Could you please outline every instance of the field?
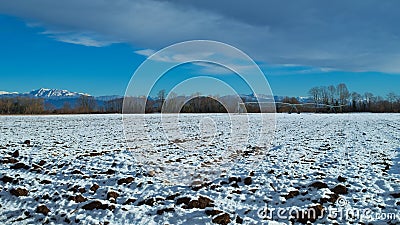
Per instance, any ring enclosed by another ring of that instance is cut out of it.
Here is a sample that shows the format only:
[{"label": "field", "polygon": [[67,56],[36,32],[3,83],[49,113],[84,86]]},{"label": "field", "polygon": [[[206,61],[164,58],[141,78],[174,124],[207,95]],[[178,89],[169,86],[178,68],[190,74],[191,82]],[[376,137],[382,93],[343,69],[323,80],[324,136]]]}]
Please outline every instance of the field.
[{"label": "field", "polygon": [[263,115],[270,122],[260,131],[259,114],[244,115],[212,114],[185,114],[178,117],[173,114],[126,115],[122,120],[122,115],[14,116],[0,116],[0,224],[7,224],[240,224],[289,224],[293,223],[352,224],[364,223],[383,224],[400,224],[400,114],[360,114],[291,114]]}]

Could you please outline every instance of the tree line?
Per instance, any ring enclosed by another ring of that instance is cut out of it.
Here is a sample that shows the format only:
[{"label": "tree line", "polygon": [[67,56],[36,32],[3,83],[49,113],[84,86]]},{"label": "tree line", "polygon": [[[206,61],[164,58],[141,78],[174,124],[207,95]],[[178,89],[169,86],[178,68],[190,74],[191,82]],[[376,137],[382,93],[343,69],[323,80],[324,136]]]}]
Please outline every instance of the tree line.
[{"label": "tree line", "polygon": [[[190,96],[178,95],[172,92],[167,95],[163,89],[157,93],[157,98],[135,97],[128,97],[124,98],[123,113],[143,113],[141,112],[149,113],[219,113],[236,112],[240,98],[236,96],[204,96],[199,93],[194,93]],[[122,102],[117,99],[113,102]]]},{"label": "tree line", "polygon": [[95,98],[91,96],[81,96],[76,100],[76,104],[73,106],[69,101],[65,101],[62,107],[58,109],[50,103],[46,102],[43,98],[25,97],[10,97],[0,98],[0,114],[67,114],[90,113],[97,113],[108,112],[102,107],[98,107]]},{"label": "tree line", "polygon": [[370,92],[366,92],[362,94],[355,92],[349,91],[345,83],[341,83],[335,86],[334,85],[315,87],[311,88],[308,93],[312,97],[312,101],[318,106],[318,104],[323,104],[332,106],[336,106],[342,112],[365,112],[388,113],[400,113],[400,96],[393,92],[388,93],[386,97],[376,96]]},{"label": "tree line", "polygon": [[[0,98],[0,114],[68,114],[91,113],[151,113],[170,112],[174,113],[178,112],[185,113],[215,113],[238,112],[239,106],[243,106],[247,112],[255,113],[260,112],[261,105],[257,104],[246,104],[240,105],[239,102],[246,102],[246,98],[231,96],[201,96],[199,92],[189,96],[179,96],[174,93],[170,93],[167,99],[165,90],[162,90],[158,93],[156,98],[140,97],[134,97],[120,98],[104,101],[99,105],[95,98],[91,96],[80,96],[73,105],[70,101],[65,101],[62,107],[58,108],[41,98],[21,97],[16,97]],[[314,87],[309,90],[310,100],[314,104],[304,104],[294,97],[287,97],[283,98],[282,102],[291,104],[276,104],[275,108],[277,112],[293,112],[293,105],[299,104],[296,109],[302,112],[355,112],[400,113],[400,96],[391,91],[386,97],[376,96],[369,92],[362,94],[355,92],[350,92],[345,83],[341,83],[335,86],[334,85]]]},{"label": "tree line", "polygon": [[44,106],[44,101],[43,99],[33,98],[19,97],[15,97],[17,98],[1,98],[0,101],[0,114],[40,114],[44,112],[45,111]]}]

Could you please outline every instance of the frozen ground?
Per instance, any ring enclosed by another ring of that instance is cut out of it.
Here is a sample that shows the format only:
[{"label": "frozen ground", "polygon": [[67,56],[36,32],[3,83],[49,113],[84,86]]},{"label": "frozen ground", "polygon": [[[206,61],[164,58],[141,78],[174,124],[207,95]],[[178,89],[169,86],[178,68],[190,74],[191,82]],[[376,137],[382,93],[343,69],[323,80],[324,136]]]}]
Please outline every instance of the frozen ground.
[{"label": "frozen ground", "polygon": [[[247,124],[246,115],[234,115],[231,119],[224,114],[214,115],[183,115],[178,123],[174,123],[174,115],[166,115],[162,124],[159,115],[146,115],[143,125],[143,116],[133,115],[129,117],[129,124],[137,128],[126,132],[128,141],[126,145],[121,115],[31,116],[0,116],[0,224],[30,224],[34,223],[69,224],[258,224],[292,223],[353,224],[398,224],[400,204],[400,114],[277,114],[275,136],[272,140],[269,132],[263,133],[258,141],[257,126]],[[179,181],[186,181],[187,175],[185,171],[189,164],[196,169],[210,166],[216,178],[197,186],[176,185]],[[229,150],[243,143],[250,150],[262,152],[265,157],[258,168],[254,163],[241,160],[235,161]],[[164,167],[168,168],[166,174],[178,177],[176,184],[166,182],[167,177],[158,177]],[[153,161],[145,159],[135,162],[139,154],[145,154],[147,150]],[[160,136],[167,133],[169,140]],[[178,129],[183,130],[184,135],[179,135]],[[233,170],[227,170],[227,166],[234,166]],[[186,150],[192,154],[186,158]],[[146,166],[137,166],[138,162]]]}]

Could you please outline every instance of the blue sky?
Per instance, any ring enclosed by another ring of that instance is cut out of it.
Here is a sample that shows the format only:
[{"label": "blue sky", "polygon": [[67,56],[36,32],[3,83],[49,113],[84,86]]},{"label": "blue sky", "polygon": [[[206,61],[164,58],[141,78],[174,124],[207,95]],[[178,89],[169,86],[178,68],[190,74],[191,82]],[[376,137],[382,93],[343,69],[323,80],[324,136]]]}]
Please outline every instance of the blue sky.
[{"label": "blue sky", "polygon": [[[149,56],[142,51],[154,52],[176,42],[197,39],[207,39],[225,42],[242,50],[255,60],[265,74],[275,95],[305,96],[311,87],[331,84],[346,83],[349,89],[360,93],[369,92],[383,96],[390,92],[400,93],[400,51],[399,30],[394,22],[397,12],[388,10],[394,6],[387,3],[379,8],[382,12],[376,10],[378,1],[371,5],[365,4],[357,10],[358,17],[353,17],[354,12],[338,13],[346,5],[338,4],[335,11],[324,5],[299,5],[305,12],[312,11],[313,13],[299,15],[273,1],[261,2],[258,4],[270,4],[270,8],[281,13],[259,11],[258,6],[251,3],[242,7],[241,3],[231,5],[228,11],[221,2],[216,5],[191,1],[145,1],[138,5],[125,0],[118,1],[120,5],[106,5],[111,3],[99,3],[97,6],[95,1],[72,1],[68,3],[52,3],[46,0],[40,0],[43,6],[39,10],[32,6],[37,3],[28,1],[24,3],[0,3],[0,91],[10,91],[24,92],[43,87],[48,88],[67,89],[72,91],[89,93],[93,95],[123,95],[130,79],[136,68]],[[153,88],[169,88],[192,76],[206,75],[220,79],[228,83],[241,93],[248,94],[249,90],[234,73],[207,73],[190,64],[173,69]],[[199,82],[200,89],[211,94],[222,94],[212,84]],[[368,18],[374,12],[378,18],[372,21],[361,21]],[[196,86],[191,85],[185,92],[196,92]],[[120,17],[114,17],[114,10],[120,10]],[[76,9],[87,5],[88,11]],[[184,19],[194,17],[202,19],[190,19],[186,24]],[[350,22],[344,25],[341,21],[346,20]],[[315,12],[316,7],[320,10],[321,14]],[[243,12],[245,6],[249,10]]]},{"label": "blue sky", "polygon": [[29,28],[22,19],[1,15],[0,20],[1,33],[0,38],[0,51],[3,53],[0,61],[0,90],[5,91],[11,91],[24,92],[43,87],[50,88],[62,89],[99,95],[123,94],[132,74],[136,68],[146,58],[133,52],[135,48],[128,44],[115,44],[103,47],[94,47],[61,42],[40,34],[44,30],[40,28]]}]

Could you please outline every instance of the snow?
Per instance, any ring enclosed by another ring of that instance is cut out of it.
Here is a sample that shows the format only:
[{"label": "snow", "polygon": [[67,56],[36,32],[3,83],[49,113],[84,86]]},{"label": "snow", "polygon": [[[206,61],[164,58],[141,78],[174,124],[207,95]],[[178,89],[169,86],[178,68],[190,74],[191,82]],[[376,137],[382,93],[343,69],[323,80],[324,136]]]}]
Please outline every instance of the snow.
[{"label": "snow", "polygon": [[82,96],[90,96],[89,94],[85,93],[83,93],[71,92],[67,90],[51,89],[44,88],[40,88],[40,89],[30,91],[25,93],[11,92],[0,91],[0,95],[14,95],[27,96],[45,98],[63,98],[68,97],[66,98],[74,97],[74,98]]},{"label": "snow", "polygon": [[[27,224],[48,222],[54,224],[82,223],[87,224],[171,224],[211,224],[218,215],[207,215],[206,210],[216,209],[228,214],[233,225],[238,217],[243,218],[243,224],[287,224],[296,219],[278,218],[277,214],[271,219],[259,214],[265,209],[303,209],[320,204],[327,209],[335,208],[341,210],[371,210],[373,217],[334,218],[327,215],[319,219],[317,223],[331,223],[348,224],[361,222],[386,223],[399,223],[400,199],[391,195],[400,193],[400,114],[374,114],[276,114],[276,127],[269,125],[270,130],[260,134],[256,132],[258,123],[249,123],[247,115],[208,114],[164,115],[128,115],[122,120],[122,115],[14,116],[0,116],[0,224]],[[220,173],[212,175],[212,182],[201,188],[194,188],[178,182],[187,182],[187,176],[180,176],[189,168],[188,163],[199,164],[219,155],[229,155],[232,148],[245,146],[257,147],[263,150],[263,159],[254,164],[237,156],[234,160],[217,161],[210,170]],[[141,166],[147,159],[136,157],[147,152],[150,159],[160,160],[158,167],[169,165],[165,162],[190,153],[178,164],[175,172],[172,167],[158,171],[153,177],[148,175],[148,169],[157,167],[150,164]],[[213,203],[205,208],[190,208],[176,202],[184,196],[196,201],[201,196],[211,199]],[[95,200],[116,209],[85,210],[81,207]],[[347,187],[348,194],[339,194],[337,201],[323,201],[333,195],[333,188],[340,184]],[[19,187],[29,190],[29,195],[18,197],[10,194],[10,190]],[[11,169],[16,163],[3,163],[10,159],[16,159],[30,168]],[[48,216],[35,212],[38,205],[46,205],[50,210]],[[77,203],[68,198],[81,194],[87,201]],[[328,187],[318,188],[309,186],[319,180]],[[107,195],[112,190],[120,195],[115,199],[107,199]],[[383,213],[395,213],[397,218],[382,218]],[[119,183],[119,179],[133,177],[132,183]],[[229,183],[229,178],[240,177],[241,181]],[[250,114],[250,121],[257,121],[257,114]],[[94,192],[89,189],[96,183],[100,187]],[[13,178],[13,182],[5,182],[4,176]],[[137,199],[131,204],[125,204],[128,199]],[[26,140],[31,140],[30,146],[22,143]],[[142,203],[154,197],[155,202]],[[173,212],[156,211],[171,208]],[[17,149],[20,156],[11,156]],[[244,181],[251,176],[251,184]],[[346,181],[338,181],[339,175]],[[166,182],[170,177],[174,182]],[[297,195],[287,197],[297,191]],[[45,164],[39,166],[41,159]],[[174,143],[176,139],[184,141]],[[251,169],[255,175],[250,176]]]},{"label": "snow", "polygon": [[11,95],[18,94],[18,92],[12,92],[0,91],[0,95]]},{"label": "snow", "polygon": [[85,95],[90,96],[87,94],[81,93],[71,92],[67,90],[52,89],[40,88],[41,89],[34,90],[28,93],[29,95],[37,97],[48,97],[46,98],[53,97],[78,97],[82,95]]}]

